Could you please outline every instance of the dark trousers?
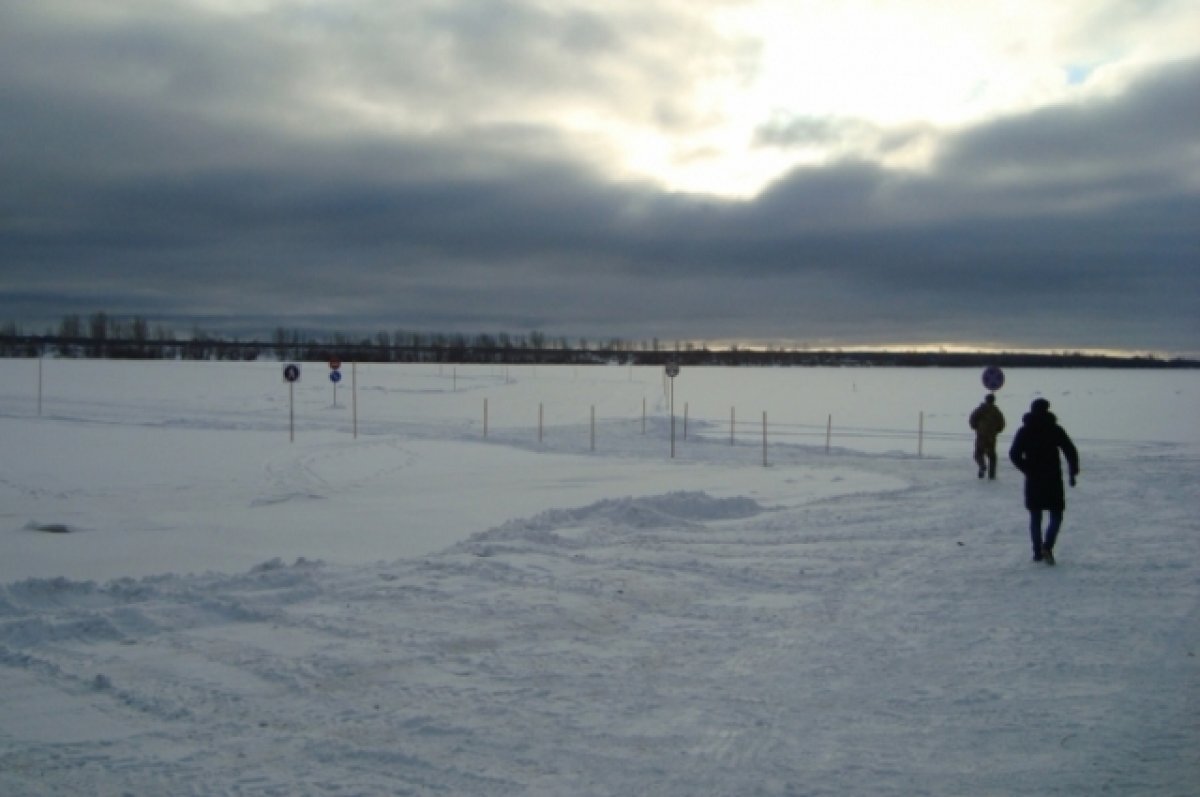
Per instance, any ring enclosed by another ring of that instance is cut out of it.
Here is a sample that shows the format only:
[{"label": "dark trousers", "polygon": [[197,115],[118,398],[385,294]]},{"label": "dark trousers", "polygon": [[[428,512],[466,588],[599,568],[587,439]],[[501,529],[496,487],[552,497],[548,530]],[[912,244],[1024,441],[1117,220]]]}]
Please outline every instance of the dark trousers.
[{"label": "dark trousers", "polygon": [[1032,546],[1035,555],[1040,555],[1044,548],[1053,549],[1058,534],[1063,520],[1063,510],[1049,510],[1049,524],[1046,529],[1043,539],[1042,520],[1043,510],[1030,510],[1030,534]]},{"label": "dark trousers", "polygon": [[995,435],[986,436],[977,434],[973,457],[979,468],[981,476],[987,471],[991,478],[995,478],[997,463],[996,440]]}]

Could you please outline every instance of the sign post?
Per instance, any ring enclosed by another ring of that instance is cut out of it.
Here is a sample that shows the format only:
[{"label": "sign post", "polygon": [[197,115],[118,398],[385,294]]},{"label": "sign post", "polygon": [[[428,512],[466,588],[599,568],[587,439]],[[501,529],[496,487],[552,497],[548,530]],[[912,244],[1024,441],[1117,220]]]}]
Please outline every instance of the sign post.
[{"label": "sign post", "polygon": [[337,407],[336,397],[338,384],[341,380],[342,376],[338,369],[341,367],[341,361],[337,357],[333,357],[329,360],[330,374],[330,380],[333,385],[333,408]]},{"label": "sign post", "polygon": [[665,369],[665,373],[669,380],[670,429],[670,455],[672,459],[675,457],[675,418],[674,395],[674,378],[679,375],[680,368],[678,362],[672,360],[667,362]]},{"label": "sign post", "polygon": [[333,385],[333,405],[335,409],[337,407],[336,398],[337,386],[342,378],[341,372],[337,370],[331,370],[329,377]]},{"label": "sign post", "polygon": [[289,389],[289,436],[290,442],[294,442],[294,383],[300,380],[300,369],[298,365],[289,363],[283,369],[283,378],[288,383]]}]

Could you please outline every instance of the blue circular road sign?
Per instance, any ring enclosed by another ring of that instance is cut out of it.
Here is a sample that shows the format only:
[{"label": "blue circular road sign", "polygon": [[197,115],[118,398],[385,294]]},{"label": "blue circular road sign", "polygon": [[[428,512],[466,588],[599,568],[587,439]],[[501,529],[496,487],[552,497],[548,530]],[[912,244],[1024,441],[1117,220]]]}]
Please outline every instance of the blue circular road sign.
[{"label": "blue circular road sign", "polygon": [[988,390],[993,391],[999,390],[1003,385],[1005,381],[1005,377],[1003,372],[998,366],[989,366],[983,371],[982,378],[982,383]]}]

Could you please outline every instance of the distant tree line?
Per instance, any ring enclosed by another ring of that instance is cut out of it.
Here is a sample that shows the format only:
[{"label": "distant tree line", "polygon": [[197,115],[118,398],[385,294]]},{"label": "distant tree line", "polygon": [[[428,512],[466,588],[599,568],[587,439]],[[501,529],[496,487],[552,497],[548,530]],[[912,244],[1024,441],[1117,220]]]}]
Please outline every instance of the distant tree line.
[{"label": "distant tree line", "polygon": [[124,318],[98,312],[85,318],[72,314],[63,317],[57,328],[39,336],[25,334],[12,322],[0,325],[0,356],[54,356],[68,358],[155,359],[187,359],[200,360],[223,359],[257,359],[263,347],[210,335],[196,328],[189,337],[181,340],[172,329],[162,324],[152,324],[144,318],[136,316]]},{"label": "distant tree line", "polygon": [[342,333],[317,334],[278,327],[267,341],[221,337],[196,328],[185,338],[163,324],[153,324],[138,316],[124,318],[98,312],[86,317],[65,315],[57,328],[40,335],[24,333],[13,321],[0,324],[0,357],[25,357],[202,360],[256,360],[267,357],[283,361],[324,361],[335,358],[346,362],[548,364],[624,364],[661,365],[674,360],[682,366],[855,366],[962,367],[993,365],[1007,367],[1197,368],[1200,360],[1161,359],[1153,356],[1119,357],[1076,352],[1044,353],[923,352],[814,350],[806,348],[771,347],[767,349],[736,347],[710,349],[707,345],[677,341],[667,345],[657,338],[636,343],[616,338],[595,341],[549,336],[537,330],[527,334],[495,333],[432,333],[403,330],[356,337]]}]

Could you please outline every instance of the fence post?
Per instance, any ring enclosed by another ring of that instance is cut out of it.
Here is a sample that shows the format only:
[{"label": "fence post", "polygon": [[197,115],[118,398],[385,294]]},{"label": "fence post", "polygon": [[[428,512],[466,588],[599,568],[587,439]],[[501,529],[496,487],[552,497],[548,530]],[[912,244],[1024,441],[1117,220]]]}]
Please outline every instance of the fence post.
[{"label": "fence post", "polygon": [[688,402],[685,402],[684,410],[683,439],[686,441],[688,438],[688,428],[689,406]]},{"label": "fence post", "polygon": [[763,413],[763,466],[768,467],[767,442],[767,413],[765,410]]},{"label": "fence post", "polygon": [[832,416],[831,413],[828,417],[827,424],[826,436],[825,445],[825,452],[827,455],[830,451],[831,428],[832,426]]}]

